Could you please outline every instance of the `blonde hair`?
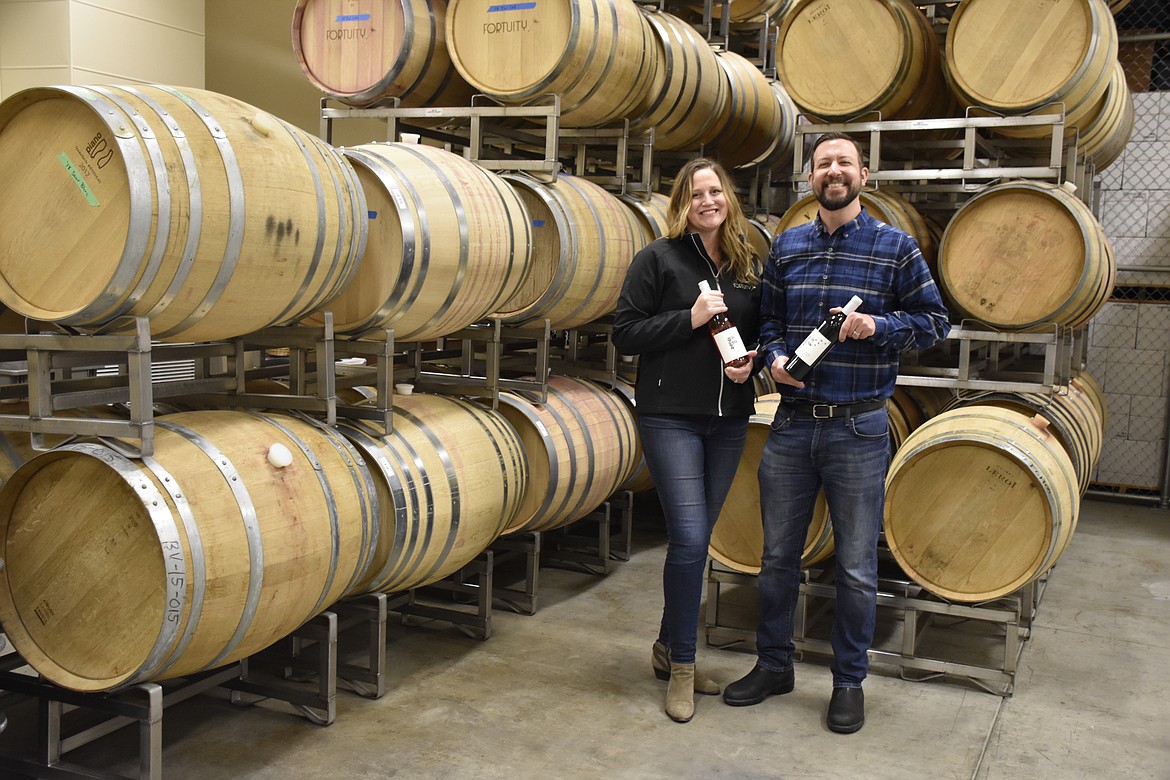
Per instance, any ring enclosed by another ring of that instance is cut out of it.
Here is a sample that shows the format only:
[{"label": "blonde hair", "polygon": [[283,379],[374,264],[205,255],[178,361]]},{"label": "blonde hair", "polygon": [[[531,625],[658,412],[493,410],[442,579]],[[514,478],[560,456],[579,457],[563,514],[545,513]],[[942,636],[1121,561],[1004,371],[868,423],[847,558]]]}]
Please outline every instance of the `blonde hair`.
[{"label": "blonde hair", "polygon": [[667,218],[667,237],[677,239],[690,232],[688,217],[692,201],[694,175],[701,170],[711,169],[719,179],[727,205],[727,216],[719,231],[719,243],[723,257],[735,280],[742,283],[753,284],[758,283],[760,262],[747,238],[748,224],[730,177],[722,165],[708,158],[695,158],[686,163],[675,178],[670,197]]}]

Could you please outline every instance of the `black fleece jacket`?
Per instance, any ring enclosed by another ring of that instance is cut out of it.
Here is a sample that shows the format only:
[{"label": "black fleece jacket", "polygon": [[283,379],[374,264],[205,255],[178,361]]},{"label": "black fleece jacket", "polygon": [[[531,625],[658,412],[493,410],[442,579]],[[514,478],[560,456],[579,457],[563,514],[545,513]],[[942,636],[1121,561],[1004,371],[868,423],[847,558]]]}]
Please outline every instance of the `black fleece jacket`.
[{"label": "black fleece jacket", "polygon": [[697,234],[688,234],[677,239],[659,238],[637,253],[632,261],[615,311],[612,340],[620,353],[639,356],[636,384],[636,402],[638,413],[734,416],[754,413],[754,390],[752,382],[737,384],[726,378],[719,353],[706,325],[693,329],[689,313],[699,293],[698,281],[707,280],[713,289],[722,289],[729,316],[747,347],[755,348],[759,335],[760,286],[738,283],[728,274],[715,275],[715,266],[707,255]]}]

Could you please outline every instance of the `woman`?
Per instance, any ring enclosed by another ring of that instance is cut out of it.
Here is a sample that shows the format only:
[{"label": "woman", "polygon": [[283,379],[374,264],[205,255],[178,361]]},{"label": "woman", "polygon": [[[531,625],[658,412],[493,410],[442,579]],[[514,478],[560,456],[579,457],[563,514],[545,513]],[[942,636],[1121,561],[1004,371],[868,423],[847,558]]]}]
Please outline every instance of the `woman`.
[{"label": "woman", "polygon": [[[641,442],[666,520],[668,543],[663,575],[664,613],[651,661],[657,677],[669,680],[665,710],[670,718],[683,723],[694,717],[694,692],[718,695],[719,685],[695,671],[697,625],[710,535],[736,473],[754,403],[754,350],[744,366],[725,366],[707,324],[714,314],[726,313],[747,345],[758,340],[759,263],[746,237],[748,227],[728,174],[718,163],[702,158],[688,162],[676,177],[669,204],[667,234],[638,252],[631,263],[614,316],[613,342],[621,354],[640,355],[635,393]],[[707,281],[712,291],[700,293],[699,282]]]}]

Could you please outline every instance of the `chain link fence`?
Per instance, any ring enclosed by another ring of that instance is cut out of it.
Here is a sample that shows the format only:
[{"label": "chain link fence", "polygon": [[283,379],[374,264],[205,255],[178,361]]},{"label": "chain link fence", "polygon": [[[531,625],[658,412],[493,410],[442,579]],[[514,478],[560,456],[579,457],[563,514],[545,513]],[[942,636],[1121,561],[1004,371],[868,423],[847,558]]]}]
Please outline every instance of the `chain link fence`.
[{"label": "chain link fence", "polygon": [[1102,453],[1093,481],[1094,491],[1156,498],[1164,505],[1170,492],[1167,485],[1167,412],[1170,407],[1170,178],[1165,174],[1170,163],[1170,4],[1163,0],[1112,0],[1110,4],[1118,28],[1120,60],[1134,101],[1134,131],[1120,158],[1096,176],[1098,217],[1117,254],[1118,280],[1112,297],[1088,328],[1087,370],[1104,388],[1108,409]]}]

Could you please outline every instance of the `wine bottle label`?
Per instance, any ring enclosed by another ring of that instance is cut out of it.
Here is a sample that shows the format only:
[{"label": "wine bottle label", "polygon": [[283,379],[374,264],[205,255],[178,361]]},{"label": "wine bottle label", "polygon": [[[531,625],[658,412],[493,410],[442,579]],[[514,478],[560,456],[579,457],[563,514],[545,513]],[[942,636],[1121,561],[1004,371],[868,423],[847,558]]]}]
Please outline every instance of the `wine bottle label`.
[{"label": "wine bottle label", "polygon": [[796,350],[795,355],[807,364],[812,365],[822,353],[831,347],[832,342],[824,336],[818,331],[813,331]]},{"label": "wine bottle label", "polygon": [[724,364],[746,356],[747,352],[736,327],[730,327],[713,335]]}]

